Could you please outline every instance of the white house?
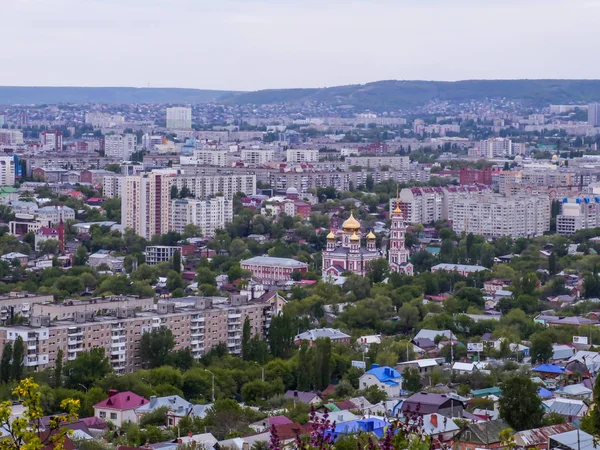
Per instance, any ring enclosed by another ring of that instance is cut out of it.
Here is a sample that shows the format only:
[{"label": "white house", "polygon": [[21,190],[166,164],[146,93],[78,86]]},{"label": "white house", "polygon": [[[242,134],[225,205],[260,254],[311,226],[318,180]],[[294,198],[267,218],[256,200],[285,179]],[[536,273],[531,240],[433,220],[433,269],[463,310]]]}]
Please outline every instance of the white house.
[{"label": "white house", "polygon": [[359,379],[359,387],[362,389],[375,385],[386,392],[390,398],[395,397],[399,397],[402,389],[402,375],[397,370],[387,366],[380,367],[376,364],[373,364],[371,369],[363,374]]},{"label": "white house", "polygon": [[135,410],[148,403],[147,399],[129,391],[119,393],[118,391],[111,390],[107,399],[94,405],[94,416],[104,420],[110,422],[119,427],[128,422],[137,422],[137,418]]}]

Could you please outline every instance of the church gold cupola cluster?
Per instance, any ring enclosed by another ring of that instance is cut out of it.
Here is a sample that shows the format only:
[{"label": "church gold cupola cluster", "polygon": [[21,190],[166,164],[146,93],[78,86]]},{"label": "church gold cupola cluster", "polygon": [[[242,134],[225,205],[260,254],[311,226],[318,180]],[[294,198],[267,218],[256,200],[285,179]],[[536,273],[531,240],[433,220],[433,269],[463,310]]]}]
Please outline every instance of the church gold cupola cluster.
[{"label": "church gold cupola cluster", "polygon": [[[336,278],[345,272],[350,272],[364,277],[368,272],[368,263],[373,260],[385,257],[385,251],[377,246],[377,236],[370,230],[366,235],[362,234],[360,223],[351,212],[350,217],[342,223],[341,231],[337,235],[332,231],[328,232],[326,248],[322,254],[323,276]],[[412,266],[408,261],[408,250],[404,249],[407,255],[401,255],[394,251],[394,261],[402,261],[395,264],[393,270],[406,272],[412,275]],[[397,238],[394,242],[395,247],[404,243],[404,234],[400,237],[400,228],[396,233]],[[402,269],[407,265],[402,263],[406,263],[410,266],[407,271]],[[363,247],[363,237],[366,242]],[[390,265],[392,268],[392,262],[390,258]],[[402,217],[402,227],[404,222]]]}]

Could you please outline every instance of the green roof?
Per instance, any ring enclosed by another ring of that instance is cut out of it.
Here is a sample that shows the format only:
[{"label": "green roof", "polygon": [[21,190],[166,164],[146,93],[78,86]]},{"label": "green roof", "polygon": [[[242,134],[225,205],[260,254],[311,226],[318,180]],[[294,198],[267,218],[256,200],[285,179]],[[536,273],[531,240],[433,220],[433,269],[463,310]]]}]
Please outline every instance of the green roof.
[{"label": "green roof", "polygon": [[15,188],[11,186],[0,186],[0,192],[5,193],[15,193],[19,191]]},{"label": "green roof", "polygon": [[341,411],[334,403],[328,403],[323,406],[328,409],[330,412],[334,412]]},{"label": "green roof", "polygon": [[472,392],[473,397],[476,398],[484,397],[490,395],[502,396],[502,390],[498,387],[492,387],[490,388],[489,388],[474,390]]}]

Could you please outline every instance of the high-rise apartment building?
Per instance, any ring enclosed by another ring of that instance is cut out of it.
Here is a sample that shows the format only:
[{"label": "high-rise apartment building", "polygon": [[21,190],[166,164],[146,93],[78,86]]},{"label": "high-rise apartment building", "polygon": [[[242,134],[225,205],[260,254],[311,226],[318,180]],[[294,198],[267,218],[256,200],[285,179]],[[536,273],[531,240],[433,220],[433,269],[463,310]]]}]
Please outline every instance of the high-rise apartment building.
[{"label": "high-rise apartment building", "polygon": [[190,129],[192,126],[192,112],[191,108],[187,107],[174,107],[166,109],[166,127],[172,129]]},{"label": "high-rise apartment building", "polygon": [[63,145],[63,140],[62,133],[57,130],[51,130],[40,133],[41,146],[43,150],[50,151],[62,151]]},{"label": "high-rise apartment building", "polygon": [[150,172],[134,176],[126,176],[122,187],[122,208],[121,212],[122,218],[121,222],[124,228],[132,228],[139,235],[149,240],[156,235],[166,234],[170,228],[170,190],[174,175],[164,172]]},{"label": "high-rise apartment building", "polygon": [[126,134],[124,135],[109,135],[105,137],[104,148],[105,156],[117,158],[124,161],[131,159],[132,154],[136,151],[137,141],[137,136],[134,134]]},{"label": "high-rise apartment building", "polygon": [[62,350],[66,361],[72,361],[80,354],[93,348],[104,348],[114,370],[118,374],[130,373],[143,367],[139,351],[142,335],[163,326],[172,330],[176,349],[190,348],[194,358],[198,359],[219,344],[226,344],[229,353],[240,355],[244,321],[249,318],[251,336],[263,337],[269,328],[272,315],[277,314],[282,299],[276,294],[263,301],[249,300],[247,296],[237,295],[230,298],[191,297],[169,300],[161,300],[154,310],[154,302],[142,302],[138,299],[123,298],[118,307],[104,305],[105,301],[98,299],[93,302],[81,302],[73,307],[67,302],[55,306],[57,311],[50,315],[30,316],[29,325],[0,326],[0,345],[15,341],[20,335],[28,346],[23,365],[34,371],[54,367],[60,350]]},{"label": "high-rise apartment building", "polygon": [[480,141],[479,152],[481,157],[491,158],[498,157],[509,156],[513,154],[512,149],[512,142],[510,139],[500,138],[490,138],[492,139],[484,140]]},{"label": "high-rise apartment building", "polygon": [[121,197],[125,179],[124,175],[115,174],[113,175],[104,175],[102,182],[102,193],[105,198],[114,198]]},{"label": "high-rise apartment building", "polygon": [[600,127],[600,103],[592,103],[588,105],[588,124],[593,127]]},{"label": "high-rise apartment building", "polygon": [[593,196],[582,196],[578,197],[563,198],[561,205],[561,212],[556,219],[556,230],[558,234],[568,235],[572,234],[579,230],[600,227],[600,198]]},{"label": "high-rise apartment building", "polygon": [[286,161],[289,163],[311,163],[318,162],[318,149],[286,149]]},{"label": "high-rise apartment building", "polygon": [[256,192],[256,175],[252,174],[236,174],[200,175],[181,175],[176,177],[174,182],[180,191],[183,187],[187,187],[196,199],[204,199],[219,194],[223,195],[226,199],[231,199],[236,193],[241,192],[247,195],[254,195]]},{"label": "high-rise apartment building", "polygon": [[216,230],[225,228],[224,227],[233,220],[233,201],[220,196],[207,200],[185,199],[173,200],[171,203],[171,226],[173,231],[183,233],[186,226],[192,224],[200,227],[205,237],[214,237]]},{"label": "high-rise apartment building", "polygon": [[0,185],[5,186],[11,186],[15,184],[15,160],[14,156],[0,156]]},{"label": "high-rise apartment building", "polygon": [[225,167],[228,165],[228,151],[224,149],[197,149],[193,151],[194,159],[198,165]]},{"label": "high-rise apartment building", "polygon": [[275,153],[274,150],[268,149],[249,148],[247,149],[242,149],[241,154],[241,160],[249,165],[254,166],[258,166],[263,165],[274,160]]},{"label": "high-rise apartment building", "polygon": [[458,233],[471,233],[487,237],[496,237],[509,236],[514,238],[519,237],[532,237],[541,236],[550,229],[551,206],[550,196],[546,195],[530,196],[525,197],[505,196],[498,194],[486,193],[456,198],[453,204],[451,216],[453,230]]}]

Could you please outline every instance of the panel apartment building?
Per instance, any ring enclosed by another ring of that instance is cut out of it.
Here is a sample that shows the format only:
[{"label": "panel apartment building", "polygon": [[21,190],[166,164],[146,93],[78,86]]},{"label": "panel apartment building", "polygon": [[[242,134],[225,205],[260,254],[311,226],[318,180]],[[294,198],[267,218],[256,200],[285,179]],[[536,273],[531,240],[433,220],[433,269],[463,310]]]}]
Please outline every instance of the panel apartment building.
[{"label": "panel apartment building", "polygon": [[[263,337],[269,329],[272,313],[278,309],[279,296],[275,295],[266,300],[248,301],[247,296],[234,296],[230,299],[215,297],[190,297],[160,301],[153,310],[153,302],[143,302],[138,299],[137,303],[120,302],[120,306],[115,311],[89,302],[81,302],[71,306],[69,301],[55,307],[59,310],[64,307],[68,312],[54,311],[55,316],[47,315],[30,316],[30,325],[0,326],[0,345],[15,341],[20,335],[25,342],[27,350],[23,364],[32,370],[41,370],[54,367],[59,350],[63,350],[64,358],[68,361],[74,360],[81,352],[100,347],[104,348],[113,368],[117,374],[130,373],[143,367],[139,352],[141,339],[144,333],[162,327],[167,327],[172,331],[175,339],[175,350],[189,347],[197,360],[217,345],[225,344],[231,354],[240,354],[243,324],[248,317],[251,327],[251,335]],[[97,314],[101,309],[104,314]]]},{"label": "panel apartment building", "polygon": [[528,196],[519,197],[511,196],[506,197],[499,194],[484,193],[473,196],[457,198],[453,203],[451,217],[453,230],[458,233],[471,233],[487,237],[500,237],[504,236],[519,237],[534,237],[541,236],[550,229],[551,207],[551,200],[549,195]]},{"label": "panel apartment building", "polygon": [[600,227],[600,196],[583,196],[571,197],[562,199],[561,208],[561,212],[556,219],[556,223],[557,233],[564,235],[569,235],[574,233],[579,230]]},{"label": "panel apartment building", "polygon": [[233,200],[220,196],[214,198],[205,200],[189,199],[180,199],[171,201],[171,229],[176,232],[183,233],[187,225],[192,224],[200,227],[205,237],[214,237],[217,230],[222,229],[233,220]]}]

